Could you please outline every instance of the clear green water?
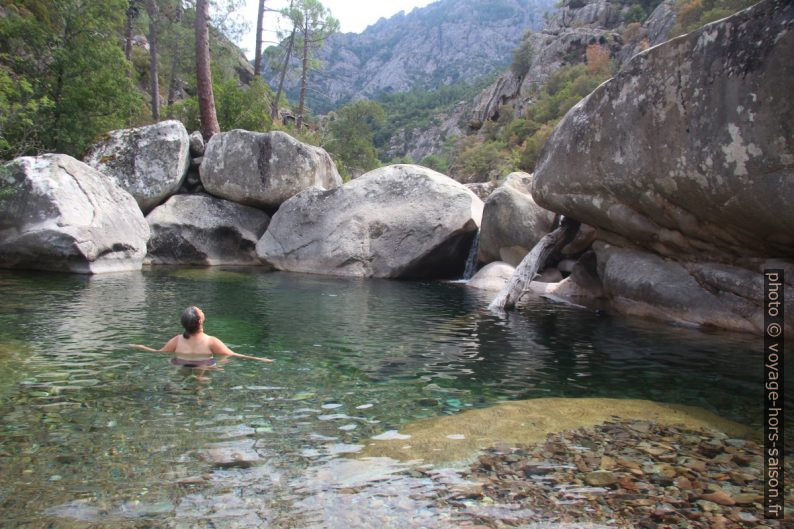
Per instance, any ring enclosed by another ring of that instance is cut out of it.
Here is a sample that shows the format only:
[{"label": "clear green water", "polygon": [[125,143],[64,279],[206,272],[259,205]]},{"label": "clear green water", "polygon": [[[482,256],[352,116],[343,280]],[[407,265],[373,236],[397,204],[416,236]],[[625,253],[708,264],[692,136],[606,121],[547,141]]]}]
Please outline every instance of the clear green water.
[{"label": "clear green water", "polygon": [[[492,404],[498,400],[554,396],[596,396],[647,399],[700,406],[745,424],[761,424],[761,338],[703,332],[623,319],[539,300],[527,313],[499,317],[486,311],[483,295],[453,283],[350,280],[266,272],[256,269],[158,269],[151,271],[94,277],[0,272],[0,517],[4,527],[395,527],[456,525],[426,502],[435,485],[426,480],[392,476],[402,465],[349,457],[372,437],[414,420]],[[129,350],[124,343],[145,343],[158,347],[179,331],[178,316],[191,303],[200,306],[207,315],[206,330],[240,353],[275,358],[274,364],[234,360],[204,383],[169,365],[167,356]],[[220,468],[207,461],[203,450],[215,448],[237,451],[254,460],[249,468]]]}]

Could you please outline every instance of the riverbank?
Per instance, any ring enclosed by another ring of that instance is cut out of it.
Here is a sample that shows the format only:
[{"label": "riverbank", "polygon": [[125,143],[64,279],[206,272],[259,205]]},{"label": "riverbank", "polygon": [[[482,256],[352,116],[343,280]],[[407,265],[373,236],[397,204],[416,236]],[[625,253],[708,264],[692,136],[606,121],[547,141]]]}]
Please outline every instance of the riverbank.
[{"label": "riverbank", "polygon": [[[542,441],[528,445],[504,446],[487,449],[461,475],[470,483],[454,487],[436,502],[440,509],[450,509],[462,522],[459,527],[580,527],[661,528],[777,528],[794,520],[791,513],[784,523],[763,519],[762,449],[755,441],[730,436],[710,428],[692,428],[642,420],[613,420],[588,428],[582,428],[549,435]],[[786,503],[788,513],[794,506],[794,496],[789,492]],[[789,461],[785,472],[793,472],[794,466]]]}]

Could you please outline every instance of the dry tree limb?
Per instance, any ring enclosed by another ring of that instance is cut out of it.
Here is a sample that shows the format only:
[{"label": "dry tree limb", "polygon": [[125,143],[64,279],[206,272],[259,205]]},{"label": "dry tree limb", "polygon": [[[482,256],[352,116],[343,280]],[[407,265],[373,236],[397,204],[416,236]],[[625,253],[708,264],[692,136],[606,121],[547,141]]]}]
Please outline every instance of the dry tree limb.
[{"label": "dry tree limb", "polygon": [[544,236],[524,258],[514,272],[511,278],[489,306],[490,309],[501,310],[508,310],[514,308],[517,301],[525,291],[539,270],[544,268],[548,259],[554,254],[560,250],[574,238],[580,226],[580,222],[573,219],[564,218],[558,228]]}]

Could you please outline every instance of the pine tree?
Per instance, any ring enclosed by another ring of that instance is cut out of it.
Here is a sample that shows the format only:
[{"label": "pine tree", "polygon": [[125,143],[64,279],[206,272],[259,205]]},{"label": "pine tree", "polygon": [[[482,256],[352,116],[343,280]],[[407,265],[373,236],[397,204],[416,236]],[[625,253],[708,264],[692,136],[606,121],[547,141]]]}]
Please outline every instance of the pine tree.
[{"label": "pine tree", "polygon": [[334,33],[338,31],[339,23],[323,5],[319,0],[298,0],[298,8],[302,16],[301,36],[302,62],[300,96],[298,114],[296,124],[299,130],[304,123],[305,101],[311,55],[313,50],[320,47],[324,40]]},{"label": "pine tree", "polygon": [[215,134],[220,133],[216,112],[213,92],[210,62],[209,35],[208,23],[209,19],[209,5],[208,0],[197,0],[196,5],[195,35],[196,53],[197,97],[198,95],[201,129],[203,136],[206,142]]}]

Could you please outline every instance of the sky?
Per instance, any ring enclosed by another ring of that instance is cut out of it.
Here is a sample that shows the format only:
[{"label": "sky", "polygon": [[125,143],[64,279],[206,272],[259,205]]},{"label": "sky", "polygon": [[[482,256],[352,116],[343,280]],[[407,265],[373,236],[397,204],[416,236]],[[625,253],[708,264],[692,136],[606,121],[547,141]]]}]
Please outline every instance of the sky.
[{"label": "sky", "polygon": [[[323,3],[340,22],[341,32],[349,32],[360,33],[368,26],[376,22],[382,17],[388,18],[401,11],[409,12],[416,7],[424,7],[435,0],[323,0]],[[253,59],[258,0],[245,0],[246,4],[242,14],[249,27],[247,31],[238,45],[244,49],[249,59]],[[280,29],[278,19],[275,15],[268,15],[265,20],[265,47],[276,42],[276,29],[287,30],[286,24],[282,23]],[[288,5],[288,0],[266,0],[265,6],[275,9],[279,9]]]}]

